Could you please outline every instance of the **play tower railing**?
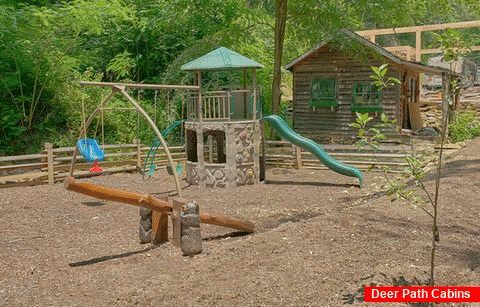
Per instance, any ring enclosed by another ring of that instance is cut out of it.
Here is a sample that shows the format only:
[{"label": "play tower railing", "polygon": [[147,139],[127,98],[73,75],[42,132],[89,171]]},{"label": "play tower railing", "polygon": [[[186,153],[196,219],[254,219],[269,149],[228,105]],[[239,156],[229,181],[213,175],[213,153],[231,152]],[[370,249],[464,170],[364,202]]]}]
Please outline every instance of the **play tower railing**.
[{"label": "play tower railing", "polygon": [[[202,111],[202,119],[208,121],[228,121],[239,118],[251,119],[254,112],[253,99],[253,91],[246,89],[244,90],[220,91],[203,92],[200,97],[202,101],[201,105]],[[198,106],[199,94],[192,94],[188,101],[187,108],[187,115],[189,120],[193,120],[198,119]],[[260,101],[257,94],[256,101]]]}]

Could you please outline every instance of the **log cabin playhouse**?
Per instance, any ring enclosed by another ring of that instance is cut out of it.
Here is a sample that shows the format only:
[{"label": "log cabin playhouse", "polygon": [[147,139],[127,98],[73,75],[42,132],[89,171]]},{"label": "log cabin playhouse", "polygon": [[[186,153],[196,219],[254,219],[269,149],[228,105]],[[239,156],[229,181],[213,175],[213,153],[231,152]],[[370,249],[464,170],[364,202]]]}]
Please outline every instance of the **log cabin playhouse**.
[{"label": "log cabin playhouse", "polygon": [[[348,30],[341,29],[333,37],[320,43],[286,65],[286,69],[293,73],[293,127],[300,134],[319,141],[351,142],[355,138],[357,131],[349,126],[355,119],[355,112],[376,114],[385,113],[390,119],[397,119],[397,124],[403,129],[417,130],[423,127],[419,106],[420,86],[420,74],[425,73],[448,76],[448,70],[402,59],[378,45]],[[388,62],[388,70],[387,77],[395,77],[401,81],[401,85],[394,85],[380,92],[373,84],[370,77],[373,73],[371,66],[379,66]],[[394,136],[394,131],[384,131],[385,135]]]}]

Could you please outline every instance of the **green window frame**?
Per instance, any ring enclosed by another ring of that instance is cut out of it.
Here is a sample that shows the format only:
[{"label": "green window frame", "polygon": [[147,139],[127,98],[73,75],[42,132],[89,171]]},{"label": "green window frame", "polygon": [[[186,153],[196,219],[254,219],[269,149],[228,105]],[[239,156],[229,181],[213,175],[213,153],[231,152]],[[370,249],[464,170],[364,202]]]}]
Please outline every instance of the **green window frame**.
[{"label": "green window frame", "polygon": [[337,97],[337,83],[335,79],[316,79],[311,81],[311,99],[309,102],[309,107],[338,107],[339,105]]},{"label": "green window frame", "polygon": [[363,113],[370,112],[379,112],[383,111],[383,107],[381,105],[382,99],[382,95],[380,90],[373,84],[369,82],[365,81],[358,81],[354,83],[352,97],[352,102],[350,108],[351,112],[359,112]]}]

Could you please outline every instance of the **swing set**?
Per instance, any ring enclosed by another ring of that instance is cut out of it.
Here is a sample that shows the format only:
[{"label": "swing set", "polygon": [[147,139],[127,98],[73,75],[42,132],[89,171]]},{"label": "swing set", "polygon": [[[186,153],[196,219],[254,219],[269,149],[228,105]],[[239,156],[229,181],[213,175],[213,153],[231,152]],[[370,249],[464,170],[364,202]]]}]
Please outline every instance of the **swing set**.
[{"label": "swing set", "polygon": [[[108,109],[106,107],[116,93],[120,93],[124,97],[134,106],[128,110],[136,110],[138,115],[142,115],[153,130],[159,143],[156,148],[161,144],[164,150],[168,160],[168,167],[172,172],[179,197],[181,192],[178,170],[178,166],[175,166],[168,147],[163,137],[156,124],[152,119],[138,103],[135,99],[128,94],[126,90],[130,88],[137,89],[172,90],[187,90],[200,91],[200,86],[176,85],[133,84],[105,82],[91,82],[81,81],[80,86],[87,86],[110,87],[112,92],[99,104],[86,121],[83,114],[84,119],[83,126],[80,133],[79,139],[76,145],[71,162],[69,174],[73,177],[73,172],[77,154],[80,152],[87,161],[94,164],[90,171],[93,172],[101,172],[102,170],[98,164],[98,162],[103,160],[105,156],[104,151],[100,147],[96,139],[88,139],[86,133],[95,116],[101,113],[102,131],[102,141],[104,142],[103,112]],[[82,101],[82,109],[84,115],[85,113],[84,106]],[[138,128],[138,119],[137,121],[137,130]]]}]

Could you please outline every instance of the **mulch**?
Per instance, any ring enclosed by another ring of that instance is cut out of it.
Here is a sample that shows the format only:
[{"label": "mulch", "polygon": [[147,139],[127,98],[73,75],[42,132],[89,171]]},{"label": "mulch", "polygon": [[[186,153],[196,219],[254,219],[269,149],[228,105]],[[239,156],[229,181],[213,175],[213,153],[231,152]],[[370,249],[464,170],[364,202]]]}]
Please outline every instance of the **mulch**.
[{"label": "mulch", "polygon": [[[155,246],[139,244],[138,233],[139,207],[99,200],[65,190],[61,183],[54,185],[0,189],[0,258],[0,306],[108,306],[112,305],[233,306],[331,306],[350,305],[369,306],[362,302],[362,286],[368,284],[384,285],[425,283],[429,277],[431,233],[431,218],[421,210],[401,201],[392,202],[381,190],[381,173],[366,173],[366,187],[360,190],[356,179],[343,176],[327,170],[296,169],[269,169],[266,183],[232,189],[205,189],[182,182],[184,198],[197,201],[202,210],[225,214],[254,222],[258,231],[247,236],[219,226],[202,225],[203,253],[187,258],[170,242]],[[480,285],[479,203],[480,179],[480,138],[469,143],[446,162],[441,182],[439,202],[439,238],[436,261],[436,285]],[[173,179],[163,170],[145,182],[139,173],[102,176],[81,180],[124,189],[161,196],[176,193]],[[425,179],[428,190],[434,190],[433,174]]]}]

